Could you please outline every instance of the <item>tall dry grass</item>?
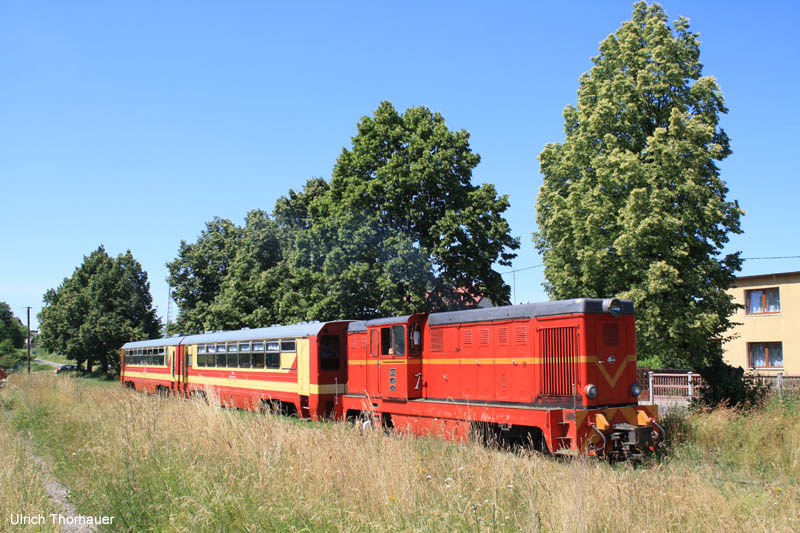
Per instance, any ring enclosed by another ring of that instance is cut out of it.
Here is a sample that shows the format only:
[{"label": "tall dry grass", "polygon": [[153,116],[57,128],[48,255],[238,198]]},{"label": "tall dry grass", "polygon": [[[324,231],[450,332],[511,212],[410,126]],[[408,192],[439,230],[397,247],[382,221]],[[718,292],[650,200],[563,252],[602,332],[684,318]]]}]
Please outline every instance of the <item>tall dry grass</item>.
[{"label": "tall dry grass", "polygon": [[[732,423],[742,431],[753,431],[752,424],[769,424],[770,430],[782,430],[779,410],[750,423],[732,412],[722,419],[717,414],[676,417],[679,441],[674,454],[636,469],[629,465],[613,466],[589,459],[559,460],[530,453],[512,454],[469,443],[463,444],[377,432],[363,433],[341,424],[308,424],[277,417],[223,410],[201,402],[146,396],[135,392],[90,386],[79,380],[18,376],[0,396],[15,398],[10,417],[16,427],[28,432],[54,456],[59,477],[70,487],[81,513],[114,515],[115,529],[173,531],[259,531],[263,530],[424,531],[617,531],[630,528],[640,531],[793,531],[800,522],[800,503],[795,442],[789,436],[771,441],[773,449],[739,449],[741,453],[757,452],[763,459],[730,464]],[[756,467],[769,455],[779,458],[774,468]],[[785,467],[789,473],[774,477]]]},{"label": "tall dry grass", "polygon": [[[8,413],[14,405],[4,400],[0,389],[0,531],[13,530],[61,531],[52,525],[49,515],[60,511],[49,499],[44,487],[44,480],[40,465],[33,460],[31,453],[20,434],[9,423]],[[46,522],[39,527],[25,527],[12,525],[12,515],[33,516],[43,515]]]}]

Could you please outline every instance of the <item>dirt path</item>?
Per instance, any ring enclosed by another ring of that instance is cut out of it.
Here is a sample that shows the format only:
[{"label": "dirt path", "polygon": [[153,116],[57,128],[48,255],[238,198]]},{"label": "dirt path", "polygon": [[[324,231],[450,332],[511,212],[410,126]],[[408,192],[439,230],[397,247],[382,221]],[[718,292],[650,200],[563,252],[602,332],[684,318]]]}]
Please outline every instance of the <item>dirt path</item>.
[{"label": "dirt path", "polygon": [[74,524],[67,523],[62,525],[62,532],[67,533],[74,533],[97,532],[96,526],[76,523],[81,521],[74,505],[68,501],[69,490],[57,481],[53,475],[51,465],[43,458],[34,453],[32,444],[28,438],[24,438],[30,456],[41,468],[44,487],[50,499],[59,511],[60,515],[66,518],[74,518],[77,520],[68,520]]},{"label": "dirt path", "polygon": [[33,361],[39,363],[56,367],[56,368],[60,368],[65,365],[60,363],[34,358]]}]

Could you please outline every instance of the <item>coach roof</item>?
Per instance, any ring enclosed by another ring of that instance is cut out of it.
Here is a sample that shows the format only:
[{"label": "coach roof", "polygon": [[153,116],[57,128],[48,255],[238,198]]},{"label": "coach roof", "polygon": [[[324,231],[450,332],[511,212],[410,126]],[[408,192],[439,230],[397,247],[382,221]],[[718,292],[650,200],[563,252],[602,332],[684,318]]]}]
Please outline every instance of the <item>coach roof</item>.
[{"label": "coach roof", "polygon": [[169,346],[175,346],[180,344],[184,337],[180,336],[174,336],[174,337],[128,342],[122,346],[123,349],[152,347]]},{"label": "coach roof", "polygon": [[[596,298],[582,298],[575,299],[478,309],[436,313],[429,314],[428,325],[441,325],[463,323],[497,321],[520,318],[530,318],[546,316],[605,313],[604,304],[607,300]],[[619,300],[622,304],[622,314],[634,314],[633,302],[629,300]]]},{"label": "coach roof", "polygon": [[246,340],[270,339],[279,338],[297,338],[317,335],[327,323],[319,322],[310,322],[298,324],[282,326],[275,326],[263,328],[245,329],[226,331],[209,332],[203,334],[191,335],[184,338],[183,344],[192,344]]}]

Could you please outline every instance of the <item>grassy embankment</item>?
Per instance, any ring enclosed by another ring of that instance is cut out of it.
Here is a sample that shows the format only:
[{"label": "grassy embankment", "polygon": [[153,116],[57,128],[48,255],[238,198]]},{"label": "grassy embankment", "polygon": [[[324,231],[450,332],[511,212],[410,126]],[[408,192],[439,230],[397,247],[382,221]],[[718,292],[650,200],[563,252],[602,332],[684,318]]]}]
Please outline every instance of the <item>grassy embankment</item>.
[{"label": "grassy embankment", "polygon": [[[50,524],[49,514],[60,512],[49,499],[44,487],[41,469],[31,458],[22,436],[8,423],[6,415],[0,414],[0,531],[16,528],[10,525],[12,514],[19,514],[25,516],[33,516],[44,515],[46,519],[40,531],[61,531]],[[8,404],[3,397],[3,406]]]},{"label": "grassy embankment", "polygon": [[[636,469],[585,459],[562,461],[537,455],[501,452],[478,445],[373,433],[362,435],[345,425],[296,423],[286,419],[224,410],[196,401],[157,398],[123,390],[113,384],[73,378],[17,375],[0,394],[0,427],[9,425],[30,435],[39,453],[53,460],[59,480],[72,489],[72,499],[82,514],[115,516],[115,530],[351,530],[374,531],[392,530],[609,531],[797,531],[800,517],[800,401],[774,401],[764,410],[745,416],[729,411],[667,417],[676,439],[669,456]],[[20,501],[14,483],[0,487],[0,493]]]}]

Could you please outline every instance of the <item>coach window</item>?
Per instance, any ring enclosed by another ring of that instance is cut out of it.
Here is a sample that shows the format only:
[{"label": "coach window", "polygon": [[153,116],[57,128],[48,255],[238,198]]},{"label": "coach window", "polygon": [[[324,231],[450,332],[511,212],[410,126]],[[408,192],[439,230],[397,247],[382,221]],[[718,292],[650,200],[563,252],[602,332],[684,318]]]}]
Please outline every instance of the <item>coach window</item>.
[{"label": "coach window", "polygon": [[264,342],[253,342],[252,347],[252,367],[261,369],[265,368],[265,354],[264,352],[265,346]]},{"label": "coach window", "polygon": [[197,367],[206,367],[206,354],[205,345],[197,345]]},{"label": "coach window", "polygon": [[338,335],[323,335],[320,341],[320,364],[321,370],[338,370],[340,365],[340,343]]},{"label": "coach window", "polygon": [[232,368],[238,368],[239,366],[238,343],[231,343],[227,345],[227,367]]},{"label": "coach window", "polygon": [[281,352],[296,352],[296,341],[293,339],[289,340],[282,340],[280,344],[281,348]]},{"label": "coach window", "polygon": [[240,368],[251,368],[251,362],[250,343],[238,343],[239,355],[239,364]]},{"label": "coach window", "polygon": [[266,346],[266,368],[276,369],[280,367],[280,344],[277,340],[275,341],[267,341]]},{"label": "coach window", "polygon": [[167,360],[166,350],[165,347],[160,347],[159,350],[161,355],[162,363],[162,364],[166,366],[168,365]]}]

